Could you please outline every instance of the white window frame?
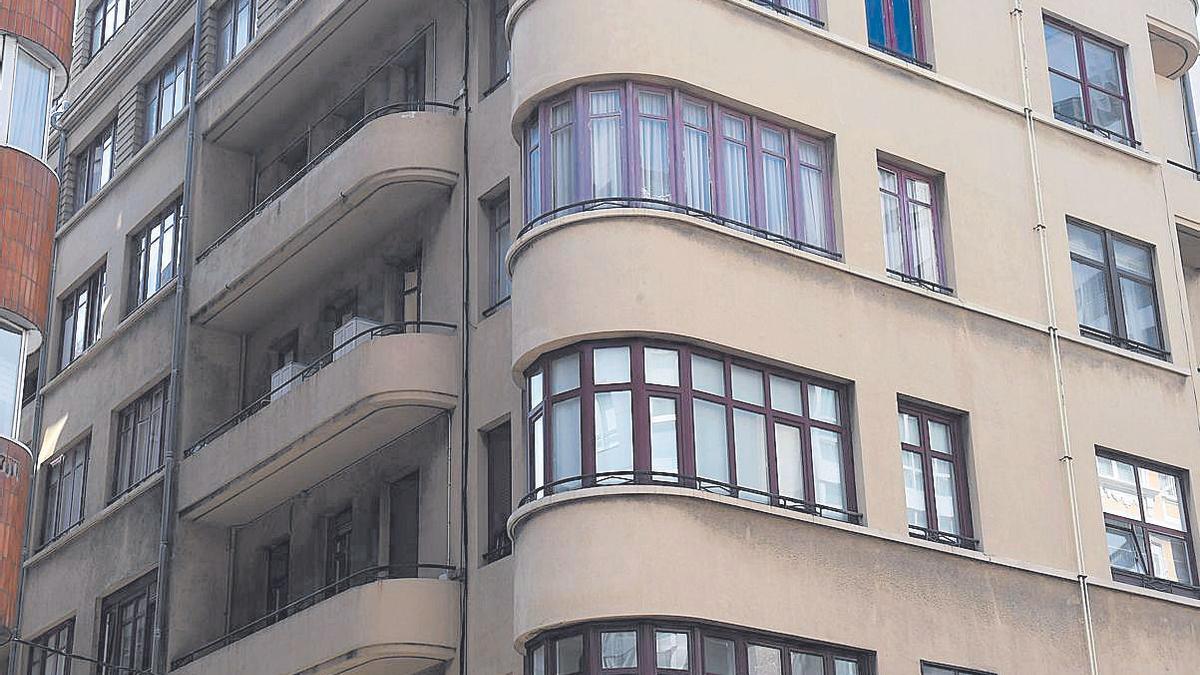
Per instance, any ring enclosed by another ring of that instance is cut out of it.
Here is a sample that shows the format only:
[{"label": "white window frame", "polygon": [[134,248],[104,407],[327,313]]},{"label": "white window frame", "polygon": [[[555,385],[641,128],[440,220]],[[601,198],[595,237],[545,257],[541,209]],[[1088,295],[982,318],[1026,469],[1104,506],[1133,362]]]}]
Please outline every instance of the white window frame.
[{"label": "white window frame", "polygon": [[52,96],[55,77],[55,67],[46,63],[46,59],[21,44],[21,40],[14,35],[0,36],[0,144],[15,148],[9,140],[14,98],[18,49],[51,71],[48,80],[46,114],[41,151],[37,158],[44,161],[46,155],[49,132],[49,115],[53,105]]}]

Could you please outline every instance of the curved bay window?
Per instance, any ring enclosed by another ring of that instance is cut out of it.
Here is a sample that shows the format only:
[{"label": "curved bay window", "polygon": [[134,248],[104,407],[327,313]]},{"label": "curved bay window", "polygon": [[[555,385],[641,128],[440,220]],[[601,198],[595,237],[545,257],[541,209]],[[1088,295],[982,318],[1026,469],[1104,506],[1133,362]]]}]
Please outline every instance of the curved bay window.
[{"label": "curved bay window", "polygon": [[588,209],[620,206],[674,210],[728,225],[767,239],[837,259],[831,200],[829,148],[825,140],[671,88],[628,82],[582,85],[539,105],[524,130],[526,212],[532,225],[556,216]]},{"label": "curved bay window", "polygon": [[857,523],[846,386],[679,344],[640,340],[580,344],[545,356],[527,370],[527,428],[532,490],[525,501],[586,486],[654,483],[699,489]]},{"label": "curved bay window", "polygon": [[872,666],[869,654],[850,649],[716,627],[670,623],[629,622],[596,624],[556,631],[531,641],[526,648],[526,675],[869,675]]}]

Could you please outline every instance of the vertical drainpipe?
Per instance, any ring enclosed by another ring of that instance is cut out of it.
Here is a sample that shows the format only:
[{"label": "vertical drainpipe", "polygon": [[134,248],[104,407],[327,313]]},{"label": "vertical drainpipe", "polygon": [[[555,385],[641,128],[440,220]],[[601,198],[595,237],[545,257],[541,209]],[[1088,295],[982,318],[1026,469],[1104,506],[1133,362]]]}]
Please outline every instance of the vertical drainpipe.
[{"label": "vertical drainpipe", "polygon": [[1075,459],[1072,453],[1067,407],[1066,390],[1061,354],[1061,346],[1046,230],[1045,206],[1030,81],[1028,56],[1025,35],[1023,0],[1014,0],[1013,16],[1020,52],[1025,121],[1027,133],[1037,221],[1035,228],[1039,240],[1047,306],[1047,329],[1053,365],[1063,453],[1060,458],[1066,477],[1069,496],[1076,563],[1076,574],[1082,605],[1084,627],[1091,675],[1099,675],[1098,663],[1090,601],[1075,473]]},{"label": "vertical drainpipe", "polygon": [[[59,188],[56,206],[55,234],[52,240],[51,260],[46,302],[47,306],[46,325],[42,331],[34,409],[33,432],[29,449],[32,453],[31,472],[21,553],[21,564],[18,571],[17,598],[14,615],[13,638],[20,638],[21,619],[23,610],[26,576],[25,563],[29,557],[33,534],[33,515],[35,503],[38,462],[43,434],[44,396],[42,390],[46,383],[50,349],[49,336],[55,302],[54,285],[58,252],[57,230],[61,223],[61,208],[68,136],[67,132],[61,121],[70,108],[70,102],[63,100],[59,110],[51,115],[49,125],[59,133],[57,168],[57,177]],[[16,675],[20,652],[20,644],[13,639],[6,675]]]},{"label": "vertical drainpipe", "polygon": [[[1200,129],[1198,129],[1190,73],[1184,73],[1181,77],[1181,87],[1184,100],[1184,105],[1192,167],[1194,169],[1200,169]],[[1196,174],[1197,179],[1200,180],[1200,174]]]},{"label": "vertical drainpipe", "polygon": [[172,549],[177,461],[176,457],[181,435],[180,419],[183,364],[186,352],[187,308],[187,284],[192,258],[190,250],[195,165],[195,150],[197,131],[196,94],[199,83],[199,69],[202,28],[205,0],[196,0],[189,78],[187,134],[182,197],[180,211],[178,270],[176,288],[172,354],[166,426],[169,434],[165,446],[163,473],[163,492],[157,573],[156,606],[151,657],[151,671],[161,674],[168,670],[166,633],[169,614],[170,564]]},{"label": "vertical drainpipe", "polygon": [[469,451],[471,435],[469,392],[470,337],[472,324],[470,294],[470,217],[472,210],[469,143],[471,107],[470,93],[471,17],[470,0],[461,0],[464,11],[464,34],[462,95],[464,118],[463,147],[462,212],[462,298],[460,324],[461,338],[461,372],[459,402],[461,459],[460,490],[460,536],[459,575],[461,587],[460,600],[460,631],[458,657],[460,675],[468,675],[467,645],[469,568],[468,486],[469,482]]}]

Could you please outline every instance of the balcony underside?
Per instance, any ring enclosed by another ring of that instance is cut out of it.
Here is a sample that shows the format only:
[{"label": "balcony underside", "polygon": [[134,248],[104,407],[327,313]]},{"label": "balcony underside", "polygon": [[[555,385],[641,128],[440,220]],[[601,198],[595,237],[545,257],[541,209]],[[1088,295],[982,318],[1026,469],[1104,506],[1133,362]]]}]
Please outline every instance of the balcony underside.
[{"label": "balcony underside", "polygon": [[306,379],[297,381],[287,393],[205,444],[196,446],[182,464],[179,483],[181,515],[189,519],[226,526],[248,521],[304,489],[391,442],[454,407],[457,395],[457,339],[452,335],[404,334],[375,338],[344,355]]}]

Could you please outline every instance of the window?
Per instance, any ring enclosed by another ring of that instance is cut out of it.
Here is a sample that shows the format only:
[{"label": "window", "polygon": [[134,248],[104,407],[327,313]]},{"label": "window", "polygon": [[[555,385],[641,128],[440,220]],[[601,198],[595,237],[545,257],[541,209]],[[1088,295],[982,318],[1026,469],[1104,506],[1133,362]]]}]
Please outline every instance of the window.
[{"label": "window", "polygon": [[972,538],[973,530],[969,507],[964,444],[961,440],[961,420],[955,416],[912,404],[902,402],[899,407],[899,426],[906,501],[907,522],[911,536],[973,549],[977,542]]},{"label": "window", "polygon": [[114,143],[116,128],[116,120],[108,125],[81,151],[76,160],[76,180],[75,207],[80,208],[99,192],[113,176],[114,162]]},{"label": "window", "polygon": [[1068,220],[1068,230],[1075,298],[1081,334],[1119,346],[1165,359],[1169,357],[1164,344],[1157,299],[1153,247],[1121,235],[1074,220]]},{"label": "window", "polygon": [[225,66],[248,45],[254,34],[255,0],[229,0],[218,10],[217,23],[218,28],[217,43],[217,66],[219,70]]},{"label": "window", "polygon": [[922,66],[928,66],[924,33],[923,0],[866,0],[866,7],[869,43],[873,48]]},{"label": "window", "polygon": [[490,230],[490,305],[496,306],[511,296],[511,278],[505,261],[505,257],[512,243],[512,235],[510,227],[510,201],[507,193],[487,204],[487,211]]},{"label": "window", "polygon": [[948,295],[954,291],[946,283],[946,273],[943,255],[943,234],[941,230],[937,200],[938,192],[933,178],[882,163],[879,166],[880,193],[885,231],[885,254],[888,273],[901,279]]},{"label": "window", "polygon": [[0,118],[0,141],[40,158],[45,156],[45,139],[48,114],[51,79],[51,68],[19,44],[17,38],[0,36],[0,94],[0,110],[8,113],[8,119]]},{"label": "window", "polygon": [[107,300],[105,296],[106,290],[106,276],[104,265],[85,280],[65,297],[61,304],[61,354],[60,367],[64,368],[71,363],[100,338],[104,311]]},{"label": "window", "polygon": [[175,277],[178,241],[178,227],[181,203],[177,200],[173,205],[159,215],[150,223],[134,234],[131,240],[131,255],[128,309],[131,311],[139,306]]},{"label": "window", "polygon": [[848,391],[844,386],[676,344],[634,341],[617,343],[587,343],[545,356],[528,371],[528,439],[533,493],[527,499],[586,486],[653,482],[684,486],[856,522],[847,407]]},{"label": "window", "polygon": [[932,664],[933,663],[922,662],[921,667],[921,675],[993,675],[982,671],[970,670],[951,666]]},{"label": "window", "polygon": [[788,16],[796,17],[818,26],[823,25],[820,16],[819,0],[752,0],[757,4],[763,5]]},{"label": "window", "polygon": [[0,437],[15,438],[18,432],[20,397],[22,384],[21,372],[25,346],[23,332],[0,320]]},{"label": "window", "polygon": [[[526,213],[528,222],[540,222],[551,214],[615,206],[678,210],[786,245],[837,258],[832,215],[828,144],[805,134],[672,89],[626,82],[585,86],[542,104],[525,130]],[[544,161],[542,144],[549,138],[549,162]],[[580,111],[579,134],[576,138],[576,111]]]},{"label": "window", "polygon": [[74,619],[71,619],[33,639],[30,648],[28,675],[70,675],[71,667],[71,658],[53,652],[71,653],[73,647]]},{"label": "window", "polygon": [[290,561],[290,540],[286,539],[267,548],[266,611],[267,616],[273,616],[272,620],[279,620],[286,616],[280,612],[288,605],[289,591]]},{"label": "window", "polygon": [[168,380],[164,380],[119,412],[117,423],[117,452],[113,482],[113,498],[128,491],[156,472],[162,467],[164,446],[167,441],[166,419],[167,407]]},{"label": "window", "polygon": [[325,580],[327,585],[338,584],[331,592],[337,593],[350,586],[339,585],[351,576],[352,555],[351,550],[353,531],[353,513],[351,508],[347,508],[328,520],[327,534]]},{"label": "window", "polygon": [[495,86],[507,79],[510,73],[510,50],[505,28],[505,24],[509,10],[509,0],[491,0],[491,8],[489,40],[490,70],[490,84]]},{"label": "window", "polygon": [[1054,113],[1057,119],[1130,146],[1138,145],[1134,138],[1131,110],[1123,50],[1117,46],[1067,24],[1046,19],[1044,28]]},{"label": "window", "polygon": [[119,28],[124,25],[128,16],[128,10],[129,0],[102,0],[93,7],[90,14],[92,27],[91,38],[91,50],[90,54],[92,58],[111,40]]},{"label": "window", "polygon": [[42,545],[47,544],[62,535],[83,520],[84,510],[86,472],[90,439],[85,439],[47,462],[42,470],[46,472],[45,493],[42,526]]},{"label": "window", "polygon": [[188,99],[190,48],[185,46],[169,61],[157,75],[146,84],[145,96],[146,102],[146,140],[152,138],[168,124],[186,105]]},{"label": "window", "polygon": [[852,649],[707,626],[676,623],[629,622],[566,628],[538,638],[526,645],[526,675],[867,675],[872,660],[868,655]]},{"label": "window", "polygon": [[488,528],[487,541],[488,551],[483,555],[487,562],[495,561],[511,553],[512,545],[507,530],[507,521],[512,511],[511,483],[512,479],[512,465],[511,426],[507,422],[485,433],[484,441],[487,452],[487,520]]},{"label": "window", "polygon": [[99,659],[105,666],[98,667],[98,675],[123,675],[131,669],[146,670],[150,668],[153,637],[153,619],[156,610],[157,590],[156,573],[151,573],[103,600],[101,609]]},{"label": "window", "polygon": [[1197,586],[1186,509],[1186,477],[1183,471],[1113,453],[1097,452],[1097,465],[1101,502],[1105,517],[1107,543],[1111,568],[1115,580],[1200,598],[1200,590]]}]

